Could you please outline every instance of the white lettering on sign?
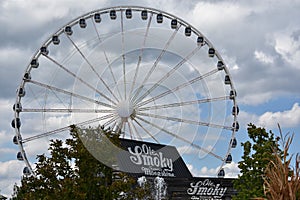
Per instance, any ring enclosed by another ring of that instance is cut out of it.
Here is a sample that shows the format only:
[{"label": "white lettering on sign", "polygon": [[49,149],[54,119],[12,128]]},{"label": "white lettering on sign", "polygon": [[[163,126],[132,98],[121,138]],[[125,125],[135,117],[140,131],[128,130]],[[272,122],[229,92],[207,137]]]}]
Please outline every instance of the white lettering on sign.
[{"label": "white lettering on sign", "polygon": [[161,152],[157,152],[150,147],[145,144],[141,145],[143,146],[128,147],[128,150],[131,155],[130,158],[131,162],[137,165],[139,165],[143,166],[140,170],[144,171],[145,175],[174,176],[173,169],[173,160],[170,158],[165,157],[163,153]]},{"label": "white lettering on sign", "polygon": [[223,197],[227,189],[227,187],[220,187],[220,184],[216,184],[209,180],[210,179],[206,179],[202,181],[198,181],[197,183],[190,183],[190,188],[188,188],[187,193],[192,196],[191,199],[201,199],[205,198],[220,199]]}]

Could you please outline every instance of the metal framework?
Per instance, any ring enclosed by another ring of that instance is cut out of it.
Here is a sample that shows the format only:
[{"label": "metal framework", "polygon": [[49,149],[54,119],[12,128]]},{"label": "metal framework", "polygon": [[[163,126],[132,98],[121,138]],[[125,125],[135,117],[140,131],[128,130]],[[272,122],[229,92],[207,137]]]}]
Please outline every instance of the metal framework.
[{"label": "metal framework", "polygon": [[[145,139],[160,143],[173,138],[220,161],[219,175],[223,174],[222,168],[231,156],[231,148],[236,144],[235,135],[238,130],[236,92],[227,66],[219,53],[205,36],[193,26],[178,17],[163,11],[151,8],[134,6],[119,6],[95,10],[78,17],[60,28],[48,38],[34,54],[24,73],[23,78],[17,90],[16,101],[14,107],[14,117],[12,125],[15,129],[15,143],[19,145],[20,154],[26,165],[23,172],[27,175],[34,173],[29,159],[26,157],[24,145],[38,139],[56,135],[69,130],[69,125],[75,124],[79,126],[98,124],[110,127],[115,131],[121,130],[127,138],[141,140]],[[205,137],[205,133],[201,133],[203,126],[209,135],[211,129],[217,129],[228,142],[226,151],[221,154],[201,144],[198,139]],[[35,117],[39,115],[45,130],[28,134],[24,133],[23,128],[30,117]],[[68,77],[72,77],[73,87],[68,86],[56,79],[57,71],[47,81],[40,77],[47,75],[47,71],[54,68]],[[214,104],[219,102],[224,106],[223,111],[224,119],[232,114],[231,123],[214,121]],[[49,122],[49,116],[53,117],[53,113],[62,117],[68,116],[69,124],[53,126]],[[220,86],[219,75],[225,77],[224,87],[218,96],[211,96],[217,89],[206,83],[217,81]],[[196,127],[195,134],[192,138],[186,137],[180,126],[187,126]],[[99,64],[95,64],[93,55],[95,51],[100,51],[103,68],[99,70]],[[119,45],[119,55],[115,55],[109,44],[113,45],[117,37]],[[127,28],[126,24],[135,19],[143,27]],[[209,53],[205,56],[215,65],[204,63],[200,66],[201,62],[200,55]],[[93,35],[83,42],[82,32],[90,26],[89,34]],[[203,110],[208,112],[206,118],[202,116],[200,112],[192,113],[191,108]],[[194,43],[190,49],[181,50],[180,45],[184,46],[184,42],[191,43]],[[111,32],[102,33],[102,30],[110,30],[111,26],[119,27]],[[166,58],[173,57],[179,60],[175,63]],[[60,53],[69,50],[70,53],[63,57]],[[138,45],[133,42],[134,37],[141,37],[137,41]],[[184,76],[184,81],[176,81],[180,76]],[[206,93],[197,90],[201,85]],[[164,34],[161,40],[157,30]],[[57,49],[61,49],[57,54],[51,54]],[[77,58],[80,66],[75,68]],[[168,26],[159,27],[161,23],[169,25]],[[188,67],[192,68],[192,75],[190,75]],[[135,59],[133,68],[132,63],[131,59]],[[161,43],[153,45],[157,40]],[[181,98],[190,94],[189,98]],[[168,84],[173,77],[173,83]]]}]

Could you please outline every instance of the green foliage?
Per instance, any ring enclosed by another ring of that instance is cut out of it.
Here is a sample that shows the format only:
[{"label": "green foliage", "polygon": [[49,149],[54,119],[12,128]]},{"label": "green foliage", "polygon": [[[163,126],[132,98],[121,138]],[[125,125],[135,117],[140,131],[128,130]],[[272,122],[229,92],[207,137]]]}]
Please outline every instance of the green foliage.
[{"label": "green foliage", "polygon": [[247,141],[241,144],[244,149],[244,153],[241,161],[237,164],[241,171],[241,175],[239,175],[238,179],[234,181],[234,188],[238,190],[238,195],[233,198],[236,199],[249,199],[259,197],[264,197],[264,190],[263,186],[264,182],[264,176],[265,170],[270,162],[274,157],[274,149],[278,150],[278,154],[281,154],[281,151],[278,146],[278,142],[279,138],[275,138],[272,132],[268,132],[263,128],[259,128],[252,124],[249,124],[247,129],[249,137],[251,141]]},{"label": "green foliage", "polygon": [[[110,133],[99,128],[97,130],[90,128],[82,134],[81,130],[76,128],[75,126],[71,126],[71,138],[64,142],[60,140],[52,140],[49,148],[50,156],[38,155],[35,172],[36,176],[24,176],[21,181],[21,186],[15,186],[14,190],[13,199],[17,200],[36,199],[46,200],[58,199],[62,200],[77,199],[81,200],[88,199],[127,199],[120,197],[120,193],[130,194],[132,196],[136,196],[136,193],[140,193],[140,188],[136,187],[136,181],[132,178],[123,173],[118,172],[118,179],[113,179],[113,170],[100,162],[94,157],[89,152],[85,147],[83,141],[85,140],[98,141],[98,146],[101,146],[104,137],[104,135],[112,141],[115,145],[119,145],[119,135]],[[91,135],[92,131],[98,135]]]}]

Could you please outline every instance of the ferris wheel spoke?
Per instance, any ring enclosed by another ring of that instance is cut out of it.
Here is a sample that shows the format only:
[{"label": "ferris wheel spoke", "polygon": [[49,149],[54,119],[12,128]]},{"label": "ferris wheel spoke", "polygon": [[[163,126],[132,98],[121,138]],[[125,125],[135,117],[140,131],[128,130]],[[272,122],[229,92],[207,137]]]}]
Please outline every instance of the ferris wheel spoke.
[{"label": "ferris wheel spoke", "polygon": [[[70,130],[70,126],[66,126],[64,127],[63,127],[50,131],[40,134],[23,139],[22,138],[22,143],[26,143],[30,141],[31,141],[45,137],[56,134],[69,130]],[[95,118],[90,120],[84,121],[76,124],[77,126],[81,126],[89,124],[110,118],[114,116],[114,114],[109,114],[104,116]]]},{"label": "ferris wheel spoke", "polygon": [[132,131],[133,129],[140,141],[142,141],[143,140],[137,129],[132,120],[127,122],[129,123],[128,124],[131,129],[132,126]]},{"label": "ferris wheel spoke", "polygon": [[[105,50],[103,50],[103,52],[105,59],[107,63],[107,65],[111,74],[114,84],[115,85],[117,85],[117,82],[114,74],[112,70],[111,64],[109,60]],[[99,33],[98,29],[97,29],[94,21],[91,22],[93,22],[93,26],[97,35],[97,37],[100,43],[102,43],[102,40]],[[121,98],[121,94],[118,87],[116,87],[116,89],[120,98]],[[116,99],[117,101],[119,100],[117,99]]]},{"label": "ferris wheel spoke", "polygon": [[110,102],[116,105],[116,102],[112,101],[111,98],[108,97],[96,88],[91,85],[81,78],[76,75],[76,74],[72,72],[68,69],[52,58],[50,56],[46,55],[45,56],[45,57],[52,61],[54,63],[69,74],[73,76],[76,79],[85,85],[89,88],[96,92]]},{"label": "ferris wheel spoke", "polygon": [[121,38],[122,42],[121,40],[122,46],[122,61],[123,71],[124,91],[124,98],[127,99],[126,78],[126,73],[125,58],[125,53],[124,55],[125,50],[125,46],[124,31],[123,13],[123,10],[121,10]]},{"label": "ferris wheel spoke", "polygon": [[[189,151],[182,152],[183,159],[194,157],[202,157],[204,153],[207,158],[193,161],[197,165],[207,161],[220,166],[219,172],[224,171],[222,167],[231,159],[231,149],[235,147],[237,142],[235,134],[239,127],[237,117],[239,110],[236,100],[236,92],[228,69],[221,56],[207,37],[187,22],[174,15],[155,9],[139,6],[117,6],[108,8],[98,9],[81,16],[64,25],[48,38],[31,58],[17,90],[16,99],[14,106],[14,118],[11,125],[15,128],[16,138],[27,168],[26,175],[30,172],[35,175],[32,165],[25,155],[27,148],[33,152],[32,143],[43,141],[47,143],[52,139],[58,139],[69,138],[69,131],[73,124],[83,129],[100,127],[104,132],[110,132],[120,138],[142,142],[147,141],[167,145],[181,145]],[[39,121],[39,130],[29,133],[28,129],[30,117]],[[209,143],[205,142],[202,133],[209,135],[213,133],[220,134],[225,137],[210,137]],[[188,129],[194,133],[195,138],[183,132]],[[197,108],[201,108],[203,116],[196,112],[191,112]],[[220,84],[225,84],[229,87],[216,88]],[[218,115],[211,114],[212,108],[217,111]],[[233,124],[221,121],[232,119]],[[209,144],[215,144],[213,150]],[[201,52],[204,45],[205,51]]]},{"label": "ferris wheel spoke", "polygon": [[135,102],[137,103],[141,101],[142,100],[155,89],[164,81],[169,77],[177,70],[189,59],[201,48],[201,46],[197,46],[195,49],[184,58],[173,68],[167,73],[148,90],[140,97]]},{"label": "ferris wheel spoke", "polygon": [[140,53],[138,59],[137,67],[136,67],[134,76],[132,84],[129,95],[131,96],[133,91],[134,86],[135,86],[138,73],[139,72],[140,64],[142,60],[143,53],[145,46],[146,41],[149,31],[149,30],[151,23],[153,15],[153,13],[151,13],[151,14],[148,21],[146,31],[144,37],[142,46],[140,50]]},{"label": "ferris wheel spoke", "polygon": [[[118,99],[107,84],[95,69],[93,65],[90,62],[79,48],[68,34],[67,37],[75,48],[79,53],[85,61],[89,66],[91,69],[102,83],[103,83],[106,88],[110,93],[116,100]],[[111,99],[110,101],[112,101]]]},{"label": "ferris wheel spoke", "polygon": [[143,126],[134,118],[133,120],[148,134],[153,140],[159,144],[160,143],[148,130],[143,127],[145,126]]},{"label": "ferris wheel spoke", "polygon": [[71,127],[67,126],[65,127],[64,127],[57,129],[47,132],[33,136],[23,139],[22,138],[22,143],[26,143],[31,141],[45,137],[56,134],[69,130],[70,128]]},{"label": "ferris wheel spoke", "polygon": [[39,112],[43,113],[44,112],[61,113],[114,113],[115,111],[116,110],[112,110],[96,109],[88,109],[80,108],[82,109],[66,108],[44,108],[40,109],[32,108],[24,108],[23,107],[22,112]]},{"label": "ferris wheel spoke", "polygon": [[221,96],[223,97],[209,98],[205,99],[201,99],[190,101],[181,102],[175,103],[165,104],[153,106],[140,108],[137,110],[140,111],[153,110],[165,108],[178,107],[180,107],[188,105],[194,105],[211,102],[218,101],[227,100],[231,98],[228,96]]},{"label": "ferris wheel spoke", "polygon": [[[196,82],[201,80],[214,74],[218,72],[218,69],[214,69],[202,75],[190,80],[189,81],[177,86],[170,90],[164,92],[154,97],[142,102],[139,104],[137,104],[138,107],[142,106],[154,101],[174,92],[181,89],[191,85]],[[155,83],[157,84],[154,84],[152,88],[151,88],[142,96],[143,98],[145,97],[152,92],[155,88],[159,86],[159,83]],[[142,100],[142,98],[141,98],[138,100]]]},{"label": "ferris wheel spoke", "polygon": [[152,123],[140,117],[137,116],[135,117],[142,121],[166,133],[171,136],[180,140],[192,146],[193,147],[197,148],[197,149],[202,151],[206,153],[211,155],[220,160],[222,160],[224,159],[220,156],[212,152],[211,151],[204,148],[199,145],[192,142],[185,138],[171,132],[163,128],[158,126],[158,125]]},{"label": "ferris wheel spoke", "polygon": [[[60,98],[58,94],[52,90],[51,90],[54,95],[60,102],[62,106],[66,108],[70,108],[71,104],[71,101],[68,106],[66,105],[64,101]],[[44,101],[45,103],[46,105],[46,101]]]},{"label": "ferris wheel spoke", "polygon": [[175,37],[181,25],[178,25],[177,27],[165,45],[159,56],[157,58],[151,68],[147,73],[142,83],[137,90],[137,91],[132,99],[133,103],[135,100],[138,96],[142,90],[147,80],[148,80],[155,69],[163,56],[166,52],[169,46]]},{"label": "ferris wheel spoke", "polygon": [[193,124],[195,125],[211,127],[215,128],[219,128],[228,130],[232,130],[232,127],[221,125],[210,123],[206,122],[196,121],[185,119],[173,117],[164,116],[160,115],[147,113],[137,112],[136,114],[138,115],[150,117],[160,119],[164,119],[169,121],[180,122],[189,124]]},{"label": "ferris wheel spoke", "polygon": [[103,124],[104,127],[108,126],[114,122],[119,118],[116,114],[113,118]]},{"label": "ferris wheel spoke", "polygon": [[53,91],[54,91],[68,95],[71,97],[75,97],[86,101],[90,102],[107,107],[115,109],[114,108],[116,107],[111,105],[92,99],[75,93],[58,88],[53,86],[36,81],[32,80],[28,80],[28,82],[50,90]]},{"label": "ferris wheel spoke", "polygon": [[127,122],[129,132],[131,137],[131,139],[136,138],[134,137],[135,135],[133,129],[133,128],[130,123],[130,121]]},{"label": "ferris wheel spoke", "polygon": [[[124,126],[126,126],[126,123],[128,127],[128,130],[130,137],[131,140],[134,139],[134,134],[132,128],[129,121],[128,123],[127,121],[127,123],[126,122]],[[125,129],[124,128],[124,130],[125,130]]]}]

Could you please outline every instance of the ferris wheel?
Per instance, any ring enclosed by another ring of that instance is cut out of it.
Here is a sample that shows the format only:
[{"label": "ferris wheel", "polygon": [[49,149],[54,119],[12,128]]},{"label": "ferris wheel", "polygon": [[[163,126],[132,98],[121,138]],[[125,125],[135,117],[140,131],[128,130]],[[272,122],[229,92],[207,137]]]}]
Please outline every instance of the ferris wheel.
[{"label": "ferris wheel", "polygon": [[188,164],[203,166],[210,165],[217,168],[216,175],[223,177],[225,173],[223,167],[227,163],[232,162],[231,149],[236,147],[237,143],[235,135],[239,128],[237,117],[239,111],[236,99],[236,92],[227,66],[219,53],[205,36],[193,26],[176,16],[157,9],[133,6],[119,6],[92,11],[73,20],[60,28],[45,41],[32,57],[23,75],[22,80],[17,90],[16,101],[13,107],[14,115],[12,126],[15,130],[14,143],[18,145],[20,150],[17,154],[17,159],[26,162],[23,172],[26,176],[34,173],[34,157],[46,150],[50,139],[67,137],[70,125],[74,124],[80,127],[102,126],[113,131],[121,131],[121,137],[136,140],[145,141],[175,146]]}]

